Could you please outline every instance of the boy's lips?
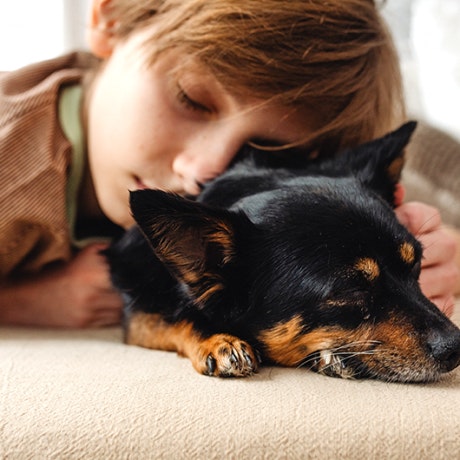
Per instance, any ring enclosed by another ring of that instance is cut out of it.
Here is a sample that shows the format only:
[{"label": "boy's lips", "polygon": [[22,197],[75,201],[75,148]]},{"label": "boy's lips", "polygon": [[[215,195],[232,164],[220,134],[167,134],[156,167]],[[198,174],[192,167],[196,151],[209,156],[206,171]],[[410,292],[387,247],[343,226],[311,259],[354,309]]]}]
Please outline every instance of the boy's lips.
[{"label": "boy's lips", "polygon": [[[162,188],[162,186],[160,185],[151,185],[149,184],[137,175],[133,175],[133,179],[135,186],[134,186],[136,190],[154,189],[167,190],[173,193],[182,194],[186,193],[186,190],[182,189],[175,188],[169,187]],[[196,195],[196,193],[191,193],[192,195]]]},{"label": "boy's lips", "polygon": [[150,187],[144,183],[142,179],[137,176],[134,176],[135,183],[136,185],[136,189],[142,190],[152,188]]}]

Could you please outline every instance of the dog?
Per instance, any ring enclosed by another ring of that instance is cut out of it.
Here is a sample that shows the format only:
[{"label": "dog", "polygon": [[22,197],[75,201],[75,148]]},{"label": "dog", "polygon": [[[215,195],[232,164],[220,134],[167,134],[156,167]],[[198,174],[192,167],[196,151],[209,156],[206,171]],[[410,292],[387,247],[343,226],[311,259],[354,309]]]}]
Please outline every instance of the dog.
[{"label": "dog", "polygon": [[394,216],[395,188],[400,180],[405,148],[416,126],[416,122],[409,122],[397,130],[383,137],[329,158],[301,161],[292,154],[292,163],[286,167],[268,153],[248,153],[221,176],[204,186],[196,201],[158,190],[141,190],[130,192],[130,205],[137,224],[106,251],[113,284],[123,295],[125,343],[148,348],[173,351],[190,359],[197,372],[210,376],[243,377],[255,373],[260,364],[307,368],[329,376],[355,379],[370,378],[396,382],[433,382],[460,363],[460,330],[421,292],[418,281],[421,268],[422,246]]}]

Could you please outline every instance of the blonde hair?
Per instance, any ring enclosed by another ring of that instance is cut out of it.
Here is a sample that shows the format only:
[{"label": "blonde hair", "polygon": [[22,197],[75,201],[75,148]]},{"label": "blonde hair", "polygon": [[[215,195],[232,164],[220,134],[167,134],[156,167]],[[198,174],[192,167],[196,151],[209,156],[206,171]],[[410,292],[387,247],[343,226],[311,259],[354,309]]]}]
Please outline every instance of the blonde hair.
[{"label": "blonde hair", "polygon": [[398,59],[391,37],[374,1],[369,0],[130,0],[111,0],[110,10],[115,26],[115,34],[121,38],[129,36],[132,31],[155,24],[146,42],[146,48],[151,62],[163,51],[174,48],[180,48],[206,65],[226,88],[235,91],[246,91],[255,96],[276,101],[314,115],[316,129],[307,133],[301,142],[317,150],[318,154],[326,154],[373,139],[393,129],[405,116]]}]

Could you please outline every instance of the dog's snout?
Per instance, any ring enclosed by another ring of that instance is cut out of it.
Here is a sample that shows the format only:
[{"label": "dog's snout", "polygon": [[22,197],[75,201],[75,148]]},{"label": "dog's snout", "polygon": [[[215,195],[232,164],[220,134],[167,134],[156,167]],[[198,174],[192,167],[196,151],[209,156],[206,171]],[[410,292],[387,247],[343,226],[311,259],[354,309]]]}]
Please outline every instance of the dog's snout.
[{"label": "dog's snout", "polygon": [[460,363],[460,331],[458,330],[448,333],[437,330],[433,330],[429,334],[427,342],[427,347],[430,355],[439,363],[442,372],[448,372],[457,367]]}]

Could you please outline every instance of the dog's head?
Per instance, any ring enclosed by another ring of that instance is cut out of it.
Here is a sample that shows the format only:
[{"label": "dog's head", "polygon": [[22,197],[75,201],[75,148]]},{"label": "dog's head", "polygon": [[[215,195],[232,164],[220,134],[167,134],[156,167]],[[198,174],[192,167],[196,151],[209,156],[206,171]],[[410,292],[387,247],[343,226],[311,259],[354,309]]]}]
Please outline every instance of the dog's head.
[{"label": "dog's head", "polygon": [[265,360],[287,366],[304,366],[328,375],[349,378],[378,378],[390,381],[431,381],[456,367],[460,361],[460,331],[420,291],[418,280],[421,268],[422,250],[420,243],[398,222],[392,209],[395,187],[400,178],[404,149],[416,124],[408,124],[391,134],[313,166],[308,173],[285,177],[273,187],[243,199],[234,210],[222,210],[160,191],[146,190],[131,193],[131,204],[134,216],[158,257],[175,277],[195,308],[221,328],[244,337],[258,348]]}]

